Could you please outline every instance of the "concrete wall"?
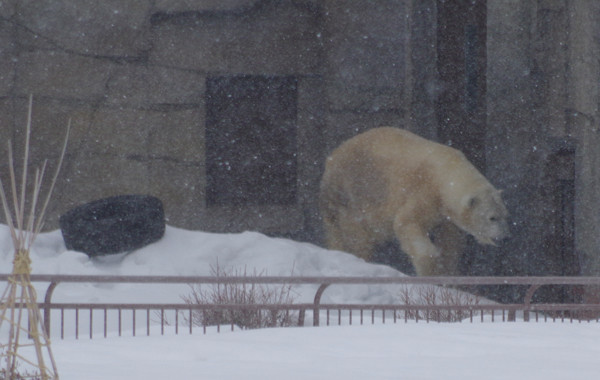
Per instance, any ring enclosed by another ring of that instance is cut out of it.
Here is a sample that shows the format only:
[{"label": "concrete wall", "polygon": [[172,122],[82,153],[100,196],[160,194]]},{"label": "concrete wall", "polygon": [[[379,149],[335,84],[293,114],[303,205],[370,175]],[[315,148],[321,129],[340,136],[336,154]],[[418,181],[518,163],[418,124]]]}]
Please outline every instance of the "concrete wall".
[{"label": "concrete wall", "polygon": [[[339,143],[361,131],[381,125],[406,125],[432,136],[436,128],[412,121],[427,118],[433,94],[423,87],[424,80],[413,80],[413,71],[432,76],[420,62],[422,57],[431,55],[430,43],[421,43],[433,36],[428,19],[411,22],[410,14],[434,14],[435,2],[375,2],[366,8],[362,2],[233,0],[227,1],[143,1],[73,2],[64,0],[43,3],[31,1],[4,1],[0,26],[2,82],[0,98],[3,137],[20,140],[28,94],[35,94],[33,161],[56,157],[68,117],[74,124],[66,162],[48,216],[48,228],[56,228],[57,216],[74,206],[97,198],[124,193],[149,193],[163,199],[169,224],[186,228],[228,232],[250,229],[319,242],[319,228],[316,194],[325,156]],[[204,193],[206,184],[204,135],[206,77],[218,75],[292,75],[298,79],[297,119],[298,141],[298,195],[296,205],[265,205],[205,207]]]},{"label": "concrete wall", "polygon": [[[320,242],[316,194],[325,156],[344,140],[364,130],[381,125],[404,126],[429,138],[456,139],[470,131],[484,137],[483,146],[471,152],[494,184],[503,189],[514,223],[514,237],[505,247],[478,252],[473,273],[514,274],[555,273],[563,260],[552,249],[560,233],[553,183],[574,183],[575,189],[569,218],[573,220],[574,249],[585,274],[600,274],[598,250],[600,231],[599,179],[598,94],[599,4],[575,0],[487,1],[485,34],[487,49],[481,54],[485,101],[479,111],[485,114],[475,125],[455,133],[439,125],[444,113],[440,93],[449,85],[440,79],[439,52],[456,42],[448,42],[439,21],[452,22],[452,14],[439,14],[441,0],[361,1],[312,0],[288,1],[244,0],[77,1],[57,0],[50,2],[6,0],[0,5],[0,154],[6,155],[5,139],[13,139],[20,154],[28,94],[35,95],[33,161],[57,157],[67,119],[72,118],[73,129],[66,162],[49,212],[47,228],[56,228],[58,216],[72,207],[101,197],[127,193],[149,193],[164,201],[169,225],[222,232],[252,230]],[[295,205],[205,206],[206,175],[205,170],[206,78],[221,75],[281,75],[297,77],[298,193]],[[6,177],[6,160],[1,158],[0,173]],[[555,161],[561,165],[560,174],[552,170]]]},{"label": "concrete wall", "polygon": [[[34,95],[34,138],[32,145],[33,163],[57,156],[67,119],[72,118],[73,127],[67,158],[48,216],[48,228],[56,228],[58,215],[74,206],[97,198],[124,193],[149,193],[163,199],[169,224],[186,228],[222,231],[260,230],[273,233],[293,233],[305,228],[305,214],[314,215],[314,190],[322,153],[318,143],[323,121],[322,68],[322,11],[317,2],[221,1],[120,1],[101,2],[37,1],[10,1],[2,3],[0,27],[0,68],[1,72],[0,99],[2,139],[12,138],[20,146],[28,93]],[[208,75],[293,75],[298,78],[299,184],[298,205],[285,208],[268,206],[239,209],[207,209],[204,205],[204,155],[205,83]]]}]

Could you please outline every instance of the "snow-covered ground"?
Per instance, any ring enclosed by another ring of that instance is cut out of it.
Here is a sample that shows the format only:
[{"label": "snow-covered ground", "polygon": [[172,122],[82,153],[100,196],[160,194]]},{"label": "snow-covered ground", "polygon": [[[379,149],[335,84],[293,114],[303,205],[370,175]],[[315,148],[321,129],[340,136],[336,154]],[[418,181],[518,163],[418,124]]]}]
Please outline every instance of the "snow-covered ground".
[{"label": "snow-covered ground", "polygon": [[600,371],[600,326],[585,324],[529,324],[521,323],[468,324],[431,324],[415,323],[392,325],[289,328],[254,330],[219,334],[87,339],[54,341],[53,351],[57,359],[61,379],[111,380],[122,379],[178,379],[253,380],[276,379],[302,380],[311,379],[348,379],[352,380],[381,379],[421,379],[492,380],[522,379],[533,380],[596,379]]},{"label": "snow-covered ground", "polygon": [[[600,324],[594,323],[423,323],[389,324],[267,329],[230,332],[223,328],[221,333],[211,330],[205,335],[199,330],[192,335],[167,329],[165,335],[125,334],[119,338],[113,322],[109,327],[109,338],[104,338],[97,332],[91,341],[83,332],[77,340],[69,330],[64,340],[53,338],[52,347],[61,379],[162,379],[166,378],[239,379],[460,379],[596,379],[600,370]],[[267,237],[253,232],[238,234],[212,234],[167,227],[165,237],[156,243],[129,254],[91,260],[82,253],[65,250],[60,231],[40,234],[32,252],[33,272],[39,274],[190,275],[210,275],[213,267],[273,275],[326,276],[403,276],[389,267],[367,263],[351,255],[322,249],[314,245]],[[189,293],[188,285],[80,284],[60,284],[55,291],[53,302],[181,302],[181,296]],[[322,302],[392,303],[401,301],[397,286],[333,286],[325,292]],[[12,248],[7,227],[0,224],[0,272],[10,272],[12,265]],[[296,290],[298,302],[309,301],[314,295],[315,287],[305,286]],[[38,294],[44,295],[46,284],[38,284]]]}]

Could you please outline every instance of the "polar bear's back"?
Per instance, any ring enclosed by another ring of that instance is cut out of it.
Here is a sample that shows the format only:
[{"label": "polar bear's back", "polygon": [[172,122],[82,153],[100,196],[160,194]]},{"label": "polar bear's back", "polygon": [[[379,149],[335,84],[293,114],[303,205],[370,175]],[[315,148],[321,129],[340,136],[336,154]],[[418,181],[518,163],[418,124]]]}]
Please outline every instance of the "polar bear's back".
[{"label": "polar bear's back", "polygon": [[[344,192],[356,193],[364,190],[369,192],[363,196],[374,198],[382,198],[385,194],[378,194],[386,188],[391,187],[395,190],[418,191],[417,187],[428,186],[430,181],[448,176],[449,172],[464,169],[466,160],[463,154],[459,151],[450,147],[425,139],[405,130],[391,127],[382,127],[369,130],[348,140],[339,146],[327,159],[325,174],[323,179],[324,183],[332,182],[337,186],[345,187]],[[442,184],[436,184],[437,188]]]},{"label": "polar bear's back", "polygon": [[335,155],[350,155],[354,156],[358,150],[362,150],[374,159],[385,161],[394,161],[396,166],[401,163],[402,168],[407,169],[417,166],[422,166],[424,162],[430,165],[437,165],[450,162],[446,161],[463,160],[464,156],[461,152],[445,145],[428,140],[406,130],[392,127],[382,127],[372,129],[346,141],[333,153],[331,157]]},{"label": "polar bear's back", "polygon": [[[461,152],[448,146],[425,139],[405,130],[391,127],[382,127],[369,130],[344,142],[328,157],[321,185],[320,202],[325,214],[339,214],[341,209],[373,227],[389,231],[392,215],[408,201],[428,200],[422,203],[434,211],[451,198],[461,196],[464,192],[463,186],[476,187],[487,182],[467,160]],[[424,206],[422,212],[429,213]]]}]

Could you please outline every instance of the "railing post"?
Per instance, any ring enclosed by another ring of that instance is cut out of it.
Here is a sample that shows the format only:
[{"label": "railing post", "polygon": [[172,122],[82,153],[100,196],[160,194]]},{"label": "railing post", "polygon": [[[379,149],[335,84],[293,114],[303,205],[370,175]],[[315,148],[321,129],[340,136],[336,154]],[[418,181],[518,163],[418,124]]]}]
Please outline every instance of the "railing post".
[{"label": "railing post", "polygon": [[319,313],[320,311],[319,307],[322,295],[326,288],[332,284],[326,283],[320,285],[316,293],[314,298],[313,319],[313,326],[319,326]]},{"label": "railing post", "polygon": [[48,338],[50,338],[50,323],[51,307],[50,309],[52,295],[54,290],[59,283],[59,281],[52,281],[49,285],[45,295],[44,302],[44,325],[46,332]]},{"label": "railing post", "polygon": [[531,307],[531,303],[533,295],[540,287],[542,285],[536,284],[532,284],[529,288],[526,293],[524,299],[524,305],[526,308],[526,310],[524,310],[524,321],[529,321],[529,311]]}]

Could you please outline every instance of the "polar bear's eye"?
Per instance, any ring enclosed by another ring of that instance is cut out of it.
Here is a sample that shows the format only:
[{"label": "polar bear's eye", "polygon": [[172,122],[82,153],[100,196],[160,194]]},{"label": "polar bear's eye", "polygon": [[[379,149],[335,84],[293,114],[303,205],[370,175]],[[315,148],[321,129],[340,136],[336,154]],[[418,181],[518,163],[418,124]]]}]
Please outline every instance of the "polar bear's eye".
[{"label": "polar bear's eye", "polygon": [[492,216],[488,219],[492,222],[499,222],[500,220],[500,218],[496,216]]},{"label": "polar bear's eye", "polygon": [[471,197],[473,198],[470,198],[468,204],[470,208],[474,208],[479,202],[479,198],[475,197]]}]

